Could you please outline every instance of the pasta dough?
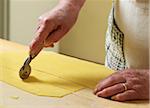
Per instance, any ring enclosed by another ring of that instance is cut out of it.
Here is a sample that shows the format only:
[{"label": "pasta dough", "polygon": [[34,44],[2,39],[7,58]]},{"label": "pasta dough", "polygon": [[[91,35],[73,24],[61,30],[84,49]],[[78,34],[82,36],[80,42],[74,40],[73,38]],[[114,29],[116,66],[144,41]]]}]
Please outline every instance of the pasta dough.
[{"label": "pasta dough", "polygon": [[25,59],[28,55],[27,52],[23,51],[8,51],[2,52],[1,50],[0,55],[0,59],[1,57],[0,63],[0,67],[2,67],[2,71],[0,74],[0,80],[16,87],[36,95],[45,96],[61,97],[87,87],[90,88],[94,88],[98,81],[111,74],[113,71],[108,69],[101,65],[94,63],[89,62],[74,58],[58,54],[53,52],[43,51],[33,60],[31,64],[32,70],[30,77],[26,80],[22,81],[19,76],[19,70],[21,66],[22,66]]}]

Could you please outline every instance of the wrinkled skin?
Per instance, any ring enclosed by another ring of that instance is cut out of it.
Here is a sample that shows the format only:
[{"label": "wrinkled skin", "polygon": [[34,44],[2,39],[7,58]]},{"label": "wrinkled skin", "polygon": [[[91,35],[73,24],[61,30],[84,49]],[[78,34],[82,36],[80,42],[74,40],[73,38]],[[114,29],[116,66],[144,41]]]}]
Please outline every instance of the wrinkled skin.
[{"label": "wrinkled skin", "polygon": [[[121,72],[117,72],[115,73],[103,80],[98,83],[94,91],[94,94],[98,96],[98,97],[102,97],[106,98],[111,97],[112,100],[121,101],[138,100],[142,100],[149,99],[149,70],[143,70],[127,69],[128,70],[124,70]],[[126,92],[124,86],[122,84],[124,83],[126,85],[127,89]]]}]

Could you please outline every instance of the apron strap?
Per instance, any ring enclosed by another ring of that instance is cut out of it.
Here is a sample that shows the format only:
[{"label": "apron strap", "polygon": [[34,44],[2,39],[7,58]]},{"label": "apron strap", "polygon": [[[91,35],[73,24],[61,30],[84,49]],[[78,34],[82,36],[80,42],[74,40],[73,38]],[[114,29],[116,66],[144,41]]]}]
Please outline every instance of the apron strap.
[{"label": "apron strap", "polygon": [[113,11],[112,9],[113,13],[112,12],[113,15],[113,19],[115,19],[115,15],[116,5],[116,0],[113,0],[112,3],[112,7]]}]

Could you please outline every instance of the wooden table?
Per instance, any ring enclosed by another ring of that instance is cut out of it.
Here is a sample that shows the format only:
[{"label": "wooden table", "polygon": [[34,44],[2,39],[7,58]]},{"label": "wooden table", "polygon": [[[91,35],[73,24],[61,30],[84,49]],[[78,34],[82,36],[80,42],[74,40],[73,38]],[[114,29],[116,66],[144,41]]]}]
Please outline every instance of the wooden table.
[{"label": "wooden table", "polygon": [[[21,90],[9,85],[2,82],[0,82],[0,104],[0,108],[149,108],[149,102],[147,101],[140,101],[124,102],[124,103],[113,101],[107,99],[101,98],[99,98],[94,95],[93,96],[92,90],[87,88],[66,96],[62,98],[55,98],[45,97],[33,95],[27,92]],[[23,50],[27,49],[27,47],[16,43],[0,39],[0,50],[6,51],[15,50]]]}]

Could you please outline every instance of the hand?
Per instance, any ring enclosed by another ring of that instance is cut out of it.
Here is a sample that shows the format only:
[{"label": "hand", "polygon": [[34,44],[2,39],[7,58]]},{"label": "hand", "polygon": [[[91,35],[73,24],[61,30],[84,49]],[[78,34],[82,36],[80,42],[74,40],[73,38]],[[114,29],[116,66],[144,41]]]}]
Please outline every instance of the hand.
[{"label": "hand", "polygon": [[52,11],[48,12],[43,15],[39,17],[39,24],[38,28],[36,32],[36,36],[32,41],[30,45],[30,52],[34,54],[34,53],[38,52],[39,48],[44,47],[49,47],[53,46],[53,42],[54,43],[61,39],[71,28],[75,23],[77,19],[79,11],[79,8],[73,5],[68,3],[62,2],[63,3],[59,3]]},{"label": "hand", "polygon": [[[120,101],[135,100],[149,99],[149,70],[138,70],[128,69],[126,70],[121,71],[123,72],[118,72],[113,74],[107,78],[102,81],[97,85],[95,90],[94,93],[95,94],[99,97],[105,97],[103,98],[111,97],[112,100]],[[125,87],[123,85],[124,83],[127,88],[126,92],[125,90]]]}]

